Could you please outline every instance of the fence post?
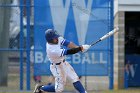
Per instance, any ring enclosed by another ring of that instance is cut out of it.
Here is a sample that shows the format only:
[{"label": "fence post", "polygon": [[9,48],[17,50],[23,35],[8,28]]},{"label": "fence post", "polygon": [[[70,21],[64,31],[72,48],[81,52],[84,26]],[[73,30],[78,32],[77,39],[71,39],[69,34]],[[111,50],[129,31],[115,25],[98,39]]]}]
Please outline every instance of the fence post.
[{"label": "fence post", "polygon": [[30,13],[31,7],[30,9],[31,4],[30,0],[27,0],[26,3],[26,8],[27,12],[26,10],[27,16],[27,32],[26,45],[26,55],[27,53],[26,58],[27,56],[26,63],[27,61],[26,68],[26,80],[27,78],[26,83],[26,89],[29,90],[30,90]]},{"label": "fence post", "polygon": [[20,90],[23,90],[23,0],[20,0]]},{"label": "fence post", "polygon": [[[113,89],[114,81],[114,59],[113,61],[114,57],[113,55],[114,53],[113,48],[114,50],[114,45],[112,44],[114,44],[113,40],[114,40],[112,36],[110,42],[111,42],[110,45],[111,49],[110,54],[111,58],[110,63],[110,68],[109,66],[110,70],[109,77],[110,80],[109,89]],[[114,27],[114,0],[111,0],[110,3],[110,29],[112,30]]]}]

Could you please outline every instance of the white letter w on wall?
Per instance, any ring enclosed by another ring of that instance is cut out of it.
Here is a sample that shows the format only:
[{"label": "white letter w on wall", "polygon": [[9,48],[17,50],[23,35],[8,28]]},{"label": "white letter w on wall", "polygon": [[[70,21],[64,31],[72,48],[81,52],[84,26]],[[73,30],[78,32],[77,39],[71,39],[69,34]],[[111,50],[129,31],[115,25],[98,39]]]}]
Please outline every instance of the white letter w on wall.
[{"label": "white letter w on wall", "polygon": [[60,34],[64,35],[64,33],[66,25],[67,18],[70,5],[70,0],[66,0],[65,4],[63,4],[63,0],[49,0],[51,12],[52,13],[52,17],[54,28],[58,30],[58,33],[62,33]]},{"label": "white letter w on wall", "polygon": [[72,4],[74,12],[75,21],[77,33],[79,41],[79,44],[84,44],[85,43],[86,33],[88,29],[88,25],[90,16],[91,9],[93,0],[87,0],[87,6],[86,8],[86,4],[85,0],[72,0]]},{"label": "white letter w on wall", "polygon": [[65,0],[65,4],[64,5],[63,0],[49,0],[50,6],[52,17],[54,28],[58,30],[58,32],[62,34],[63,35],[64,35],[67,19],[69,11],[70,6],[71,4],[69,3],[73,3],[72,4],[74,15],[74,20],[76,25],[76,29],[78,37],[79,44],[84,44],[85,42],[86,34],[88,26],[89,19],[90,15],[91,8],[93,0],[88,0],[87,3],[87,7],[86,4],[85,0]]}]

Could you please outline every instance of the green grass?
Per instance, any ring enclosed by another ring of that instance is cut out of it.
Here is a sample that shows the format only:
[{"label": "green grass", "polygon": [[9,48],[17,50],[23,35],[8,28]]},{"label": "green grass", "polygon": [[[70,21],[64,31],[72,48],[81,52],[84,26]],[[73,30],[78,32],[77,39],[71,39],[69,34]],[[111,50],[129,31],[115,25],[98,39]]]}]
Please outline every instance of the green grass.
[{"label": "green grass", "polygon": [[[17,74],[9,74],[8,79],[8,87],[0,87],[0,93],[34,93],[31,91],[26,92],[28,91],[17,91],[19,90],[19,75]],[[99,91],[88,91],[88,93],[140,93],[140,88],[131,88],[130,90],[130,88],[126,90],[113,90]],[[71,83],[67,83],[65,89],[67,91],[69,91],[74,90],[74,89]],[[33,91],[35,83],[34,82],[31,76],[31,88]],[[25,90],[26,86],[26,80],[25,82],[26,78],[24,74],[24,90]],[[42,77],[43,81],[48,82],[49,81],[47,77]],[[74,92],[68,92],[71,93],[76,93]],[[65,93],[67,92],[62,92]]]},{"label": "green grass", "polygon": [[[129,89],[125,90],[113,90],[99,91],[93,91],[87,93],[140,93],[140,89]],[[0,92],[1,93],[32,93],[32,91],[27,92],[23,92],[19,91],[20,92]],[[71,93],[76,93],[74,92],[68,92]],[[65,93],[64,91],[63,93]]]},{"label": "green grass", "polygon": [[[127,89],[129,90],[118,90],[108,91],[96,92],[99,93],[140,93],[140,89],[138,90],[139,89],[133,90]],[[94,92],[93,91],[93,93],[94,93]]]}]

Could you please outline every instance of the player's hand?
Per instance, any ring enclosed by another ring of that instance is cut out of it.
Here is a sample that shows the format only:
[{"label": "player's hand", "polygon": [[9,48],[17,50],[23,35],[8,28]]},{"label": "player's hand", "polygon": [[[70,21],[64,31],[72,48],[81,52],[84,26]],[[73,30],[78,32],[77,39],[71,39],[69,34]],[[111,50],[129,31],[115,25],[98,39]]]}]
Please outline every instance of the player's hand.
[{"label": "player's hand", "polygon": [[84,44],[86,45],[82,45],[82,52],[86,52],[90,47],[90,45]]}]

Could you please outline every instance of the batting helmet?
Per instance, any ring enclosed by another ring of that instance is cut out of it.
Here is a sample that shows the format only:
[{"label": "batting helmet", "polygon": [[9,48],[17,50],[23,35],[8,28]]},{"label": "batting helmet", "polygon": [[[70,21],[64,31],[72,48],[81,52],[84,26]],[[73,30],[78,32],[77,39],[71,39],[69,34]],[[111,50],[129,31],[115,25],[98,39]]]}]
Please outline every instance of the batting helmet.
[{"label": "batting helmet", "polygon": [[53,40],[54,38],[58,38],[60,35],[55,31],[57,30],[49,29],[45,32],[45,37],[48,43],[53,43]]}]

